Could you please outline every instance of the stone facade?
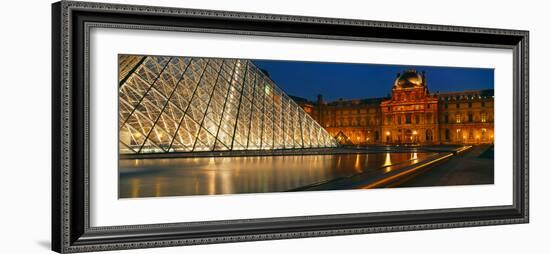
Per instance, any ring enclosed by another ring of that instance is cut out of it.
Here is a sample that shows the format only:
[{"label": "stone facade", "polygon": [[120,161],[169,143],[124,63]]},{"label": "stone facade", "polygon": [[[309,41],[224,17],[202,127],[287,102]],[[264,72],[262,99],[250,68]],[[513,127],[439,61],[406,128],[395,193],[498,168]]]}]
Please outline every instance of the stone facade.
[{"label": "stone facade", "polygon": [[332,102],[325,102],[320,94],[316,102],[312,102],[294,97],[297,103],[334,137],[343,144],[471,144],[492,143],[494,139],[494,90],[485,90],[444,93],[429,93],[425,73],[414,70],[408,70],[402,73],[398,73],[392,89],[391,97],[354,100],[340,100]]}]

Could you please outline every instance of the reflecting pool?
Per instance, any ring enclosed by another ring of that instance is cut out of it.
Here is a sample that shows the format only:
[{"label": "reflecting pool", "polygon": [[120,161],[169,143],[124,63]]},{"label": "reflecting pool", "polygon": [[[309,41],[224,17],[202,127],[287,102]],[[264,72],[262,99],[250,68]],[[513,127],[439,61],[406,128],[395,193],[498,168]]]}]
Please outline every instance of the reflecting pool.
[{"label": "reflecting pool", "polygon": [[175,158],[159,159],[131,159],[119,160],[119,198],[200,195],[248,193],[278,192],[291,190],[301,187],[355,174],[392,166],[406,162],[417,162],[434,153],[414,153],[372,153],[321,155],[258,156],[242,157]]}]

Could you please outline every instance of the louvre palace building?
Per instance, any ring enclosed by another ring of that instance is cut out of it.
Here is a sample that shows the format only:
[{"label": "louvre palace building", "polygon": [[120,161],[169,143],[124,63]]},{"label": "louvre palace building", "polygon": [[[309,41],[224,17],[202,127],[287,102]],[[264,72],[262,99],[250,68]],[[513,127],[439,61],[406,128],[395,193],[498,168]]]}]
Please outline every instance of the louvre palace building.
[{"label": "louvre palace building", "polygon": [[315,103],[298,97],[292,97],[304,110],[333,136],[341,144],[354,144],[359,145],[376,144],[491,144],[494,139],[494,90],[463,91],[447,93],[430,93],[426,81],[426,73],[415,70],[408,70],[398,74],[392,88],[390,97],[349,100],[339,100],[327,103],[320,94]]}]

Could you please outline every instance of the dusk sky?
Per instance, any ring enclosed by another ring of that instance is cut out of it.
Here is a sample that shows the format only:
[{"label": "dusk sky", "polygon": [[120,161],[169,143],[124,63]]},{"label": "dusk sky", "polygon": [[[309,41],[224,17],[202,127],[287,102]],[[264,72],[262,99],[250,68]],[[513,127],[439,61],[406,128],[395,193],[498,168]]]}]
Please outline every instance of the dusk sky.
[{"label": "dusk sky", "polygon": [[456,92],[470,90],[490,89],[494,88],[494,69],[421,66],[362,64],[332,63],[291,61],[252,60],[256,66],[267,71],[274,82],[288,94],[301,97],[315,101],[318,94],[322,94],[327,102],[333,101],[340,98],[347,99],[357,99],[379,97],[383,97],[391,93],[391,89],[397,73],[410,69],[415,69],[420,72],[425,71],[428,88],[431,93],[438,92]]}]

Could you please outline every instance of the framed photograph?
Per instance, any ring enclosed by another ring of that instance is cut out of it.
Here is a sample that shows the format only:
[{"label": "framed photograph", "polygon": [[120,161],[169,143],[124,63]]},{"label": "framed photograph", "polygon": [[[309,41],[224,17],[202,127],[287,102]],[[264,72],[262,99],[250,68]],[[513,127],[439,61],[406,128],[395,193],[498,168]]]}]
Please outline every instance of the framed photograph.
[{"label": "framed photograph", "polygon": [[63,253],[248,241],[523,223],[528,223],[529,188],[528,183],[528,31],[218,11],[130,5],[63,1],[52,4],[52,97],[52,250]]}]

